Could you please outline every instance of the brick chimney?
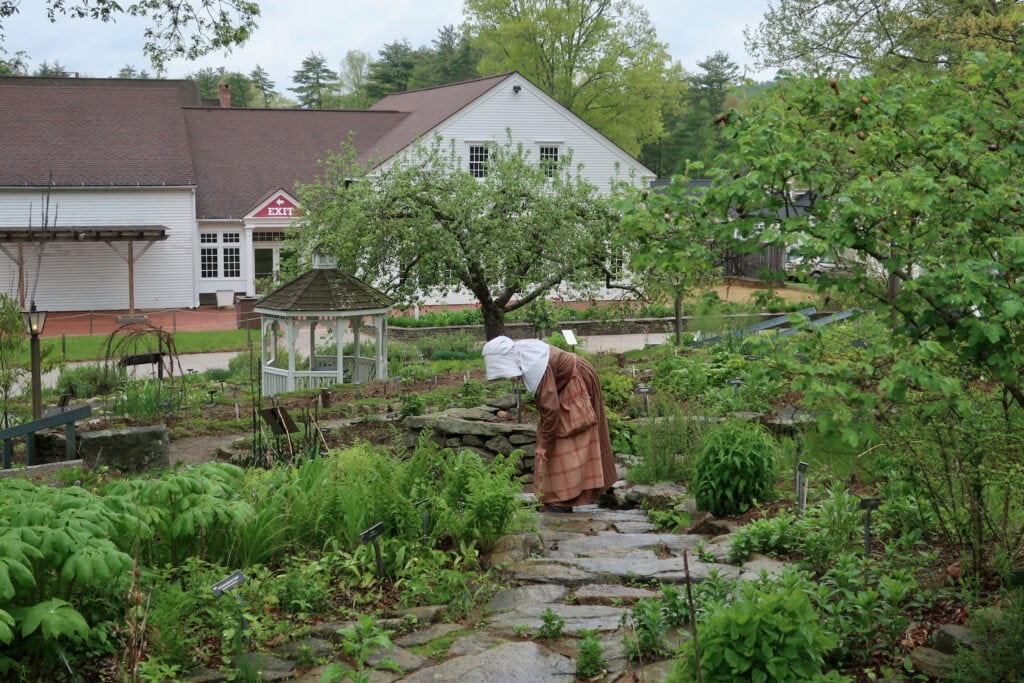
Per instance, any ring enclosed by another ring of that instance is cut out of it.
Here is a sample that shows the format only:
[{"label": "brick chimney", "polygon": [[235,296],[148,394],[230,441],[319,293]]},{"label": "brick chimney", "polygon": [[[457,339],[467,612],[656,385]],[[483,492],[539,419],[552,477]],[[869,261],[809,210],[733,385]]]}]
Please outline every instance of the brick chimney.
[{"label": "brick chimney", "polygon": [[231,90],[230,85],[225,83],[219,86],[219,94],[220,106],[224,108],[231,108]]}]

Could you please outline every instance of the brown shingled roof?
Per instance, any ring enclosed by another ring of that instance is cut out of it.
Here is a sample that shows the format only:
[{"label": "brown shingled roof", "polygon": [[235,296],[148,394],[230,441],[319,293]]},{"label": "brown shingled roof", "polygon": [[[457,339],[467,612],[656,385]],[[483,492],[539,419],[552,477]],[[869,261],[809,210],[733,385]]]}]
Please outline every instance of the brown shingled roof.
[{"label": "brown shingled roof", "polygon": [[254,307],[258,309],[269,309],[289,313],[301,313],[370,311],[390,308],[394,302],[384,294],[358,279],[335,268],[314,268],[256,302]]},{"label": "brown shingled roof", "polygon": [[392,94],[385,97],[371,107],[372,111],[391,110],[409,112],[409,116],[396,126],[375,145],[370,154],[360,157],[360,162],[385,161],[454,115],[513,74],[506,73],[499,75],[452,84]]},{"label": "brown shingled roof", "polygon": [[0,78],[0,107],[3,123],[0,127],[0,186],[45,186],[51,179],[56,186],[186,186],[196,184],[182,112],[182,89],[177,81],[160,88],[159,82],[141,81],[142,87],[125,87],[115,81],[89,79],[90,83],[75,83],[75,79],[36,79]]},{"label": "brown shingled roof", "polygon": [[293,193],[296,182],[312,182],[320,173],[319,160],[326,159],[329,152],[338,151],[351,132],[357,154],[365,153],[379,139],[403,120],[408,114],[391,111],[287,110],[223,108],[188,108],[184,113],[198,178],[197,197],[197,217],[202,218],[239,218],[247,213],[270,188],[283,188]]}]

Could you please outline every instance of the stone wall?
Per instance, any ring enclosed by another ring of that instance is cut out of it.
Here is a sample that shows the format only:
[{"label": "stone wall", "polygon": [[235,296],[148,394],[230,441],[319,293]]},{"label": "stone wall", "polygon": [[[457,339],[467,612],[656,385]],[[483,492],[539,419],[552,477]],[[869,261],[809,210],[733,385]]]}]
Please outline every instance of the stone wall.
[{"label": "stone wall", "polygon": [[523,452],[519,465],[519,473],[523,478],[524,483],[531,483],[533,479],[534,452],[536,440],[536,425],[498,420],[509,415],[509,410],[514,408],[515,400],[511,394],[490,401],[485,405],[475,408],[452,408],[439,413],[407,417],[402,421],[403,443],[407,448],[414,448],[423,430],[431,430],[433,439],[438,445],[458,451],[468,450],[478,453],[489,463],[498,454],[507,455],[517,449]]}]

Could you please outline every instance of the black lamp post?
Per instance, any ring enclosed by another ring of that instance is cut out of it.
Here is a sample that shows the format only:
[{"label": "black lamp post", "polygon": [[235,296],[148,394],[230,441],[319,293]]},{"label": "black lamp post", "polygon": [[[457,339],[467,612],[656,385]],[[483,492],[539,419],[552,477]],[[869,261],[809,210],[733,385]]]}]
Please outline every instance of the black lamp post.
[{"label": "black lamp post", "polygon": [[38,311],[33,300],[29,310],[21,312],[22,318],[26,331],[30,336],[31,370],[32,413],[34,421],[42,418],[41,389],[41,375],[40,346],[39,337],[43,331],[47,314],[45,311]]}]

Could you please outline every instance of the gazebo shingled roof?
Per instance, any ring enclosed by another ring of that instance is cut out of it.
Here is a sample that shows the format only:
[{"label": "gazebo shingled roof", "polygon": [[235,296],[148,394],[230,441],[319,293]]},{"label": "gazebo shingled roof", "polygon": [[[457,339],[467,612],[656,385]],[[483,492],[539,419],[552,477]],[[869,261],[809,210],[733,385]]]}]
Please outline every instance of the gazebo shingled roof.
[{"label": "gazebo shingled roof", "polygon": [[256,302],[253,308],[295,313],[310,312],[324,312],[369,311],[389,308],[394,302],[387,296],[360,280],[335,268],[314,268]]}]

